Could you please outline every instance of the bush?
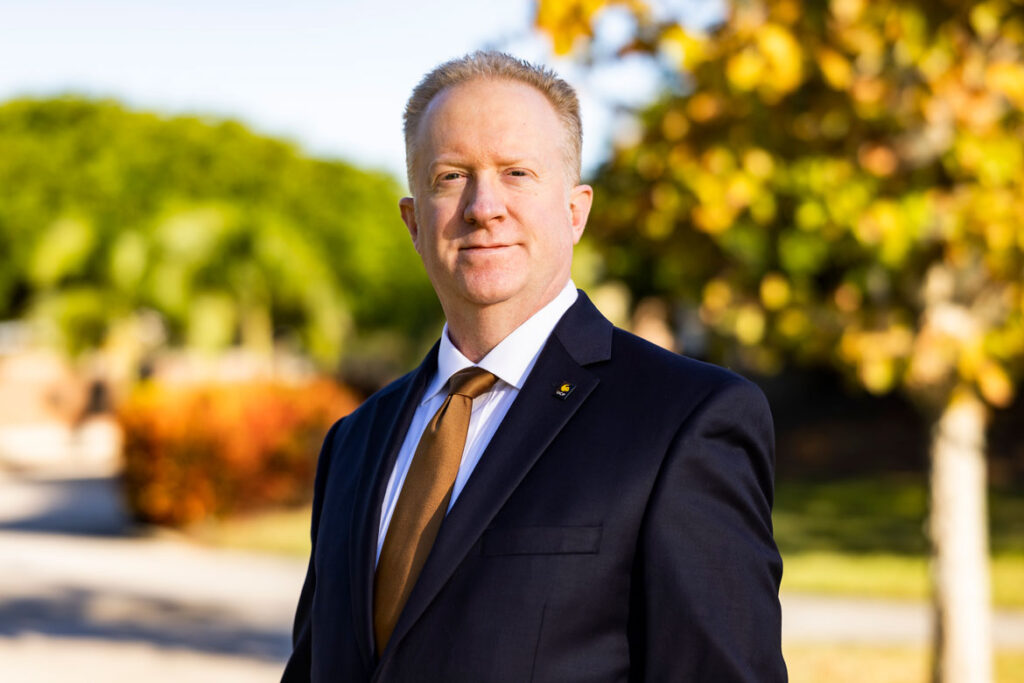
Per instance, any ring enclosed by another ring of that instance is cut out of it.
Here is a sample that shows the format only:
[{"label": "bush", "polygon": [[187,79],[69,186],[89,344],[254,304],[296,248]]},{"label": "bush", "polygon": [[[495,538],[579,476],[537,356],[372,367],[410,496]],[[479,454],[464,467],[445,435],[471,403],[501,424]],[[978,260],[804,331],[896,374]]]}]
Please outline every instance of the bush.
[{"label": "bush", "polygon": [[300,385],[264,382],[190,386],[169,386],[153,383],[141,387],[120,408],[119,417],[124,430],[124,483],[127,502],[137,520],[178,527],[213,516],[221,517],[266,506],[296,504],[309,500],[319,447],[332,422],[354,409],[359,402],[350,392],[332,382],[321,380]]}]

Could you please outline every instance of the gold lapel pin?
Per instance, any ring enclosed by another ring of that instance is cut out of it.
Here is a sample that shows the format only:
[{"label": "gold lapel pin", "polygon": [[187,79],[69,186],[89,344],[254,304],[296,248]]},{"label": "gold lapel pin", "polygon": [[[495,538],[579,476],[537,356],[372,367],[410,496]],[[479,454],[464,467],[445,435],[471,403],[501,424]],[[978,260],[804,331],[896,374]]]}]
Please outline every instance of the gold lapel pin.
[{"label": "gold lapel pin", "polygon": [[555,396],[564,400],[568,397],[571,392],[575,389],[575,385],[571,383],[567,382],[563,382],[555,389]]}]

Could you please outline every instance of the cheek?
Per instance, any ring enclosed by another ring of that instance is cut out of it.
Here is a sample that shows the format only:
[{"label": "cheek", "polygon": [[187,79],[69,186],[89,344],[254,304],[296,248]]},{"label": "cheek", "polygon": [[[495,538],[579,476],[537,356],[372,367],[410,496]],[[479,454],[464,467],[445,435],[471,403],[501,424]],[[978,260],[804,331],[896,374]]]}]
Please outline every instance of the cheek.
[{"label": "cheek", "polygon": [[426,223],[422,223],[417,238],[414,242],[415,248],[424,262],[432,264],[443,264],[452,260],[454,252],[457,252],[453,238],[455,234],[452,223],[443,223],[440,216],[428,215]]},{"label": "cheek", "polygon": [[412,241],[415,249],[420,256],[423,257],[425,253],[426,235],[428,231],[426,226],[421,217],[417,216],[417,229],[412,235]]},{"label": "cheek", "polygon": [[436,211],[433,207],[422,207],[417,214],[417,220],[418,230],[414,240],[417,250],[422,253],[426,250],[429,250],[431,245],[437,242],[439,221],[439,217]]}]

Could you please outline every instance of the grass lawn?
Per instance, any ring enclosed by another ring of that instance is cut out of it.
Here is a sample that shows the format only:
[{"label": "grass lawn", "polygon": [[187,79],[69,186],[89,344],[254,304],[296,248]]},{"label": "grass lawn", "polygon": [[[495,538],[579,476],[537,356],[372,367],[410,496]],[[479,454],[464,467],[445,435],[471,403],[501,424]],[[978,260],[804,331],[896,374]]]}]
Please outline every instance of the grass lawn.
[{"label": "grass lawn", "polygon": [[[776,538],[784,559],[783,588],[787,590],[897,598],[926,598],[930,590],[924,521],[927,513],[926,483],[923,477],[887,476],[874,479],[857,479],[822,482],[780,482],[777,487],[774,520]],[[1024,493],[995,490],[990,493],[993,599],[1000,606],[1024,607]]]},{"label": "grass lawn", "polygon": [[[929,680],[930,656],[926,649],[905,647],[878,647],[847,645],[811,645],[785,644],[783,648],[791,683],[861,683],[867,681],[874,683],[918,683]],[[997,683],[1024,683],[1024,652],[999,652],[996,656],[995,666]]]},{"label": "grass lawn", "polygon": [[[784,554],[783,590],[842,595],[846,594],[899,599],[925,599],[931,594],[927,559],[923,557],[881,553],[875,554],[846,554],[838,552],[799,552]],[[1001,607],[1024,608],[1024,554],[1000,554],[992,558],[991,575],[994,604]]]},{"label": "grass lawn", "polygon": [[302,557],[307,557],[310,549],[310,526],[311,506],[269,510],[222,520],[212,520],[192,526],[185,530],[186,534],[204,544],[227,548],[250,550]]},{"label": "grass lawn", "polygon": [[[923,522],[928,507],[924,478],[886,476],[877,478],[821,482],[781,482],[777,487],[774,521],[776,537],[784,559],[783,590],[907,599],[920,599],[928,596],[927,544]],[[210,545],[280,553],[304,558],[309,552],[309,506],[302,508],[268,511],[248,516],[196,525],[187,531],[193,538]],[[993,491],[990,498],[993,556],[992,571],[994,602],[1000,606],[1024,608],[1024,492]]]}]

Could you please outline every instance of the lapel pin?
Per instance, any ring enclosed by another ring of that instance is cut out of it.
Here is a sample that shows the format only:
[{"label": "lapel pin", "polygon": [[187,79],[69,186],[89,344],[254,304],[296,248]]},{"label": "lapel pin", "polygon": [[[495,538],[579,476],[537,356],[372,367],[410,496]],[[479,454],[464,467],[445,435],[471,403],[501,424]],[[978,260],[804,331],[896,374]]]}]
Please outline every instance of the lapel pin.
[{"label": "lapel pin", "polygon": [[555,396],[564,400],[568,397],[571,392],[575,389],[575,385],[571,383],[567,382],[563,382],[555,389]]}]

